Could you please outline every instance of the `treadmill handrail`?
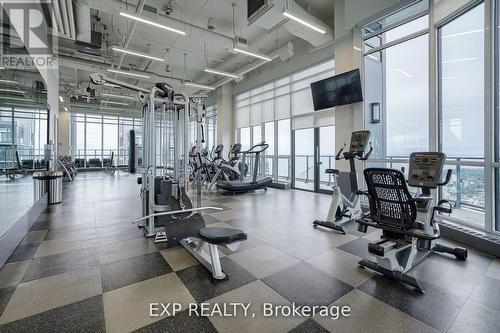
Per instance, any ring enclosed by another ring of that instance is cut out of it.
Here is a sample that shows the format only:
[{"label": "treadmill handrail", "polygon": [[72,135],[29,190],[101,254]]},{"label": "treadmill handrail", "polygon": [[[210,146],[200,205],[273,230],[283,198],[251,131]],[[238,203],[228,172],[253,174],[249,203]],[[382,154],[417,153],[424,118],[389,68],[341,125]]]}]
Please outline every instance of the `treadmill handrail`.
[{"label": "treadmill handrail", "polygon": [[[263,142],[258,144],[257,144],[252,147],[248,150],[247,151],[243,151],[242,153],[247,154],[255,154],[260,153],[268,149],[269,146],[270,145]],[[253,150],[257,147],[263,147],[259,150]]]}]

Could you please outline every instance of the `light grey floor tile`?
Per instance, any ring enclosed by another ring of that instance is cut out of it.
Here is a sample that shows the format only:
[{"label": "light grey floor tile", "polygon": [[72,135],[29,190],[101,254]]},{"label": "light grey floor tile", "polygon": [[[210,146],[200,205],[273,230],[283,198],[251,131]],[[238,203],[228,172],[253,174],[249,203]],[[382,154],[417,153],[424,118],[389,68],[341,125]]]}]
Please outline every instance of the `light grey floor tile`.
[{"label": "light grey floor tile", "polygon": [[500,259],[495,259],[490,265],[488,269],[485,274],[486,276],[500,280]]},{"label": "light grey floor tile", "polygon": [[472,332],[491,333],[495,333],[500,332],[500,311],[491,308],[469,300],[463,307],[447,332],[454,333],[468,333]]},{"label": "light grey floor tile", "polygon": [[29,316],[94,296],[99,295],[101,291],[100,275],[98,269],[75,271],[19,284],[4,312],[0,320],[1,324]]},{"label": "light grey floor tile", "polygon": [[35,253],[34,258],[52,255],[86,248],[91,248],[97,245],[96,237],[92,238],[79,240],[72,240],[60,239],[43,241],[38,248],[37,252]]},{"label": "light grey floor tile", "polygon": [[189,303],[195,301],[187,289],[182,283],[175,273],[170,273],[127,286],[104,293],[103,297],[106,326],[106,332],[128,332],[139,328],[164,318],[166,316],[150,317],[150,303],[158,302],[167,303],[173,302],[182,304],[182,309],[186,309]]},{"label": "light grey floor tile", "polygon": [[433,333],[437,333],[438,331],[410,316],[368,295],[361,291],[355,289],[338,300],[332,306],[350,306],[350,316],[341,318],[335,320],[328,316],[325,317],[317,315],[313,318],[322,326],[333,332],[374,332],[389,333],[412,332],[419,333],[424,332]]},{"label": "light grey floor tile", "polygon": [[175,247],[166,249],[159,251],[163,256],[167,262],[174,271],[178,271],[199,264],[199,263],[187,250],[180,246]]},{"label": "light grey floor tile", "polygon": [[151,240],[150,240],[143,237],[119,242],[115,242],[100,246],[99,249],[100,263],[104,264],[120,260],[138,256],[156,251],[154,244]]},{"label": "light grey floor tile", "polygon": [[373,276],[373,275],[369,270],[358,268],[358,262],[363,258],[360,258],[344,251],[333,249],[307,260],[307,262],[329,275],[338,279],[352,286],[357,287]]},{"label": "light grey floor tile", "polygon": [[301,261],[269,245],[265,245],[233,254],[229,256],[229,257],[244,268],[258,278],[263,278],[300,262]]},{"label": "light grey floor tile", "polygon": [[25,272],[31,261],[32,260],[25,260],[23,261],[19,261],[6,264],[1,268],[0,273],[0,289],[2,289],[10,286],[14,286],[18,284],[24,275]]},{"label": "light grey floor tile", "polygon": [[208,303],[212,304],[216,303],[220,305],[224,303],[239,302],[252,303],[246,318],[243,311],[238,312],[236,317],[223,317],[215,316],[209,318],[219,332],[223,333],[244,332],[275,333],[286,332],[295,327],[308,318],[281,317],[283,316],[273,317],[264,317],[263,312],[263,302],[282,305],[290,303],[280,295],[260,281],[256,281],[231,291],[208,301]]}]

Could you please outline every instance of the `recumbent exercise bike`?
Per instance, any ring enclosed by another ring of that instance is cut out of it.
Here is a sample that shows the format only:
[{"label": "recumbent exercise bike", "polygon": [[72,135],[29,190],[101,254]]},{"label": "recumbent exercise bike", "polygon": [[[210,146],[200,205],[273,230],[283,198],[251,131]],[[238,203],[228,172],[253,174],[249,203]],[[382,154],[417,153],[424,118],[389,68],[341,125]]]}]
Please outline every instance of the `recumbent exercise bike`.
[{"label": "recumbent exercise bike", "polygon": [[[358,191],[358,194],[368,196],[370,212],[357,219],[358,231],[366,233],[369,226],[383,230],[380,241],[368,244],[368,252],[375,257],[376,262],[364,259],[359,262],[360,267],[370,269],[411,286],[417,291],[425,294],[425,289],[422,283],[406,273],[434,252],[453,254],[458,260],[467,260],[467,248],[451,248],[437,243],[440,233],[438,222],[435,218],[435,212],[451,214],[452,206],[448,200],[439,200],[435,206],[431,190],[447,184],[451,178],[452,170],[448,170],[444,181],[440,181],[441,175],[446,158],[445,154],[437,152],[422,152],[410,154],[408,182],[401,171],[384,168],[368,168],[363,171],[368,191]],[[421,188],[421,194],[415,197],[411,196],[407,186]]]}]

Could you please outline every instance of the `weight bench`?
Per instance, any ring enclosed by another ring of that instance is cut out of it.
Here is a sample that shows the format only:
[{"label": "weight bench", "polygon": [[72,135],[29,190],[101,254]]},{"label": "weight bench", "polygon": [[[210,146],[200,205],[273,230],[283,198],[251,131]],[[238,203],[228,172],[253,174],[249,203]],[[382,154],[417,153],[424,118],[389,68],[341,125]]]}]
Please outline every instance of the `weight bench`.
[{"label": "weight bench", "polygon": [[[223,246],[234,252],[239,246],[241,242],[247,240],[247,234],[242,231],[242,230],[230,228],[203,228],[198,231],[198,237],[189,237],[181,240],[180,244],[187,250],[202,264],[211,272],[214,279],[219,280],[226,279],[226,274],[222,271],[218,249],[217,246]],[[203,249],[206,243],[208,245],[209,251],[208,255]]]}]

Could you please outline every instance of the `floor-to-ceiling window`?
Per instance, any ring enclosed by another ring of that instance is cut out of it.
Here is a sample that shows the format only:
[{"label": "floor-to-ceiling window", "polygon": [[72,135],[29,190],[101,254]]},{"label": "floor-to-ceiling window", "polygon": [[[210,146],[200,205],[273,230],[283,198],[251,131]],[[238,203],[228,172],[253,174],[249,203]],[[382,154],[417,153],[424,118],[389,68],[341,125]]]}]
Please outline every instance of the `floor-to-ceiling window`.
[{"label": "floor-to-ceiling window", "polygon": [[[274,179],[284,182],[291,182],[292,177],[291,142],[292,121],[293,117],[300,117],[314,112],[310,87],[311,83],[334,75],[334,61],[331,60],[291,74],[277,80],[239,94],[235,98],[237,137],[245,150],[264,140],[270,147],[263,153],[264,157],[261,162],[259,174],[271,175]],[[313,161],[314,154],[310,153],[308,158]],[[316,126],[312,123],[311,127]]]},{"label": "floor-to-ceiling window", "polygon": [[443,198],[453,201],[456,208],[452,216],[460,218],[466,222],[484,228],[485,189],[484,150],[484,112],[485,108],[484,47],[484,3],[481,3],[443,25],[438,30],[439,101],[440,131],[439,139],[440,149],[447,154],[447,159],[450,163],[447,167],[453,169],[453,177],[449,184],[441,190]]},{"label": "floor-to-ceiling window", "polygon": [[75,161],[76,166],[80,168],[97,168],[109,165],[113,153],[113,164],[119,166],[128,165],[129,147],[130,131],[135,130],[136,145],[141,147],[141,134],[142,124],[140,118],[128,117],[123,117],[118,115],[95,113],[82,113],[74,112],[71,116],[71,135],[70,140],[71,154]]},{"label": "floor-to-ceiling window", "polygon": [[[499,160],[498,115],[495,130],[487,119],[493,119],[490,106],[493,89],[487,89],[493,68],[488,67],[490,43],[488,36],[489,30],[496,31],[495,81],[496,109],[498,114],[498,25],[498,10],[499,0],[470,1],[458,7],[456,11],[451,10],[449,16],[440,17],[439,21],[429,22],[429,12],[435,10],[436,4],[430,9],[428,1],[419,1],[362,27],[363,51],[365,128],[371,130],[374,152],[368,166],[386,166],[399,169],[407,166],[409,154],[414,151],[439,150],[447,155],[446,168],[453,171],[450,182],[438,192],[440,199],[448,199],[455,206],[450,221],[489,231],[494,231],[494,214],[488,221],[488,202],[494,203],[494,171],[500,167]],[[491,9],[495,3],[496,22],[490,22]],[[500,183],[497,176],[497,207],[500,193]],[[432,34],[436,39],[428,38]]]},{"label": "floor-to-ceiling window", "polygon": [[496,208],[495,217],[493,225],[494,230],[500,233],[500,0],[496,0],[494,26],[496,27],[494,30],[494,61],[493,65],[495,66],[494,87],[494,95],[495,121],[494,130],[495,136],[494,158],[495,192],[495,197]]}]

